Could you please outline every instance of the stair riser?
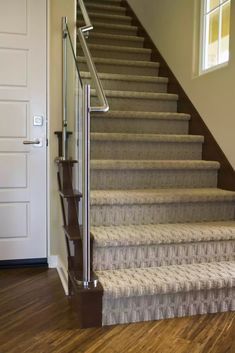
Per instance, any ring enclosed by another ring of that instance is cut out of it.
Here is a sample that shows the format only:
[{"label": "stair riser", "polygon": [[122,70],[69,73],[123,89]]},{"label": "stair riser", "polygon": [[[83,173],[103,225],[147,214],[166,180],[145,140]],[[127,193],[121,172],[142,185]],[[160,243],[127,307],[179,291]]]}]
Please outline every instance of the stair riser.
[{"label": "stair riser", "polygon": [[180,187],[190,188],[217,187],[217,170],[211,170],[207,171],[201,170],[196,171],[192,170],[179,171],[175,170],[98,170],[91,169],[91,189],[96,190],[101,189],[105,190],[126,189],[134,189],[173,188]]},{"label": "stair riser", "polygon": [[113,118],[115,119],[109,118],[96,117],[91,119],[91,132],[106,132],[127,133],[146,133],[169,134],[188,134],[188,121],[172,120],[143,119],[136,119],[130,118],[132,119],[125,118],[121,119]]},{"label": "stair riser", "polygon": [[[99,5],[103,5],[110,6],[107,4],[95,3],[91,5],[90,4],[86,4],[86,7],[89,15],[89,12],[104,14],[115,15],[125,16],[126,14],[126,8],[124,7],[119,6],[118,9],[113,3],[113,8],[110,7],[106,8],[104,7],[100,8]],[[80,10],[79,7],[78,10]]]},{"label": "stair riser", "polygon": [[143,41],[139,41],[127,40],[113,38],[102,38],[91,35],[88,41],[88,43],[93,44],[110,45],[114,45],[126,47],[141,48],[143,48]]},{"label": "stair riser", "polygon": [[[164,93],[168,92],[167,91],[167,83],[161,83],[163,82],[158,83],[130,81],[119,80],[113,79],[105,79],[103,78],[101,79],[104,89],[109,90],[131,91],[142,92]],[[89,80],[85,79],[84,81],[91,84],[92,88],[93,86],[91,80]]]},{"label": "stair riser", "polygon": [[125,159],[134,160],[193,160],[197,160],[201,159],[202,143],[170,143],[152,142],[134,141],[136,142],[128,141],[91,141],[91,159],[102,159],[127,160]]},{"label": "stair riser", "polygon": [[[107,96],[107,98],[110,108],[110,110],[123,110],[127,111],[160,112],[177,112],[177,101],[173,100],[148,99],[139,98],[113,97]],[[98,100],[94,97],[92,97],[91,100],[91,105],[95,105],[99,104]]]},{"label": "stair riser", "polygon": [[210,221],[230,220],[234,220],[234,209],[235,211],[234,203],[230,202],[198,202],[189,203],[191,202],[179,203],[144,204],[124,205],[109,204],[105,205],[91,205],[91,224],[94,226],[102,226],[138,224],[178,223]]},{"label": "stair riser", "polygon": [[193,243],[175,244],[160,244],[152,245],[130,246],[100,247],[93,246],[93,268],[95,271],[102,270],[112,270],[128,268],[140,268],[187,264],[196,263],[204,263],[224,261],[235,261],[235,240],[229,241],[214,241]]},{"label": "stair riser", "polygon": [[235,293],[235,288],[228,288],[216,289],[217,288],[209,290],[201,290],[188,292],[163,294],[134,297],[111,299],[103,297],[103,310],[102,317],[103,325],[110,325],[131,323],[143,321],[148,321],[166,319],[176,317],[181,317],[202,314],[235,311],[234,299]]},{"label": "stair riser", "polygon": [[[130,75],[154,76],[158,76],[159,69],[158,68],[144,67],[138,67],[126,65],[118,65],[103,63],[95,63],[98,72],[107,73],[125,74]],[[80,62],[79,65],[81,71],[88,71],[87,66],[85,63]]]},{"label": "stair riser", "polygon": [[[109,24],[124,25],[131,25],[132,21],[132,19],[128,17],[125,17],[117,18],[114,16],[107,17],[105,16],[99,16],[103,14],[95,13],[89,13],[89,14],[91,21],[92,22],[96,22]],[[78,16],[78,21],[83,21],[83,18],[80,13]]]}]

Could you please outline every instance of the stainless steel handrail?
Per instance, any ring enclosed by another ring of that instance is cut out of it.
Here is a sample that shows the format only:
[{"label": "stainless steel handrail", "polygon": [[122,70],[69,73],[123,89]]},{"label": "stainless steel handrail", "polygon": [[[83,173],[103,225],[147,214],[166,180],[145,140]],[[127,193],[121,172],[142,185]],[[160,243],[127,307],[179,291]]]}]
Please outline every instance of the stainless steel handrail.
[{"label": "stainless steel handrail", "polygon": [[109,109],[109,107],[102,84],[98,76],[97,71],[92,58],[89,48],[88,48],[84,34],[87,33],[93,29],[93,26],[91,22],[85,6],[83,0],[78,0],[81,12],[85,22],[85,26],[79,28],[78,31],[78,36],[84,55],[85,55],[88,67],[95,86],[96,92],[99,100],[101,104],[100,106],[91,106],[90,109],[91,112],[107,112]]},{"label": "stainless steel handrail", "polygon": [[85,6],[83,0],[78,0],[79,5],[85,22],[85,26],[81,27],[82,32],[88,32],[93,29],[93,26],[90,20],[90,18],[88,14]]}]

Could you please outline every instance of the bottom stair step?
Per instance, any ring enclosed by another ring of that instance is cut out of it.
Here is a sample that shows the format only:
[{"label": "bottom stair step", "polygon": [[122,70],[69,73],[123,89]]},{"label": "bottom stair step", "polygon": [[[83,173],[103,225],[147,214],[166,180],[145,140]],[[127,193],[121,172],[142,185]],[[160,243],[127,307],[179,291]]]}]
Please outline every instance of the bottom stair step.
[{"label": "bottom stair step", "polygon": [[230,262],[222,262],[168,266],[153,268],[131,269],[108,271],[97,271],[98,278],[104,289],[102,316],[102,325],[110,325],[164,319],[164,318],[181,317],[191,315],[221,312],[231,311],[235,311],[235,261]]}]

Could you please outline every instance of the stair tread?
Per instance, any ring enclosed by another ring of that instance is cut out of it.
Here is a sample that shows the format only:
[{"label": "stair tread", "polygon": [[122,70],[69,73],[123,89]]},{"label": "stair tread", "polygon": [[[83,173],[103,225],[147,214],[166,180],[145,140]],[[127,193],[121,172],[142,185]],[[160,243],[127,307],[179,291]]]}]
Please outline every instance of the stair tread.
[{"label": "stair tread", "polygon": [[[129,98],[148,99],[161,100],[170,100],[177,101],[178,99],[179,98],[177,94],[165,93],[159,93],[145,92],[125,91],[109,90],[105,90],[105,93],[106,97],[110,97]],[[91,96],[96,96],[96,92],[95,89],[91,89]]]},{"label": "stair tread", "polygon": [[[97,26],[98,27],[102,27],[111,29],[124,30],[130,30],[137,31],[138,27],[133,25],[115,24],[99,22],[92,21],[92,24],[94,28],[94,32]],[[84,25],[84,22],[82,21],[77,21],[77,24],[79,27]]]},{"label": "stair tread", "polygon": [[[138,48],[125,46],[121,46],[115,45],[116,46],[111,45],[97,44],[91,44],[89,43],[88,45],[90,49],[98,49],[104,51],[112,51],[136,53],[147,53],[151,54],[152,50],[153,49],[145,48]],[[80,44],[77,45],[80,46]]]},{"label": "stair tread", "polygon": [[[119,59],[99,58],[93,57],[93,61],[96,63],[99,63],[116,65],[135,66],[144,67],[159,68],[160,64],[158,62],[144,61],[125,60]],[[79,63],[80,62],[86,63],[86,58],[83,56],[79,56],[78,59]]]},{"label": "stair tread", "polygon": [[[168,78],[164,77],[153,77],[149,76],[131,75],[118,74],[108,73],[98,73],[98,75],[102,81],[102,79],[109,80],[113,80],[128,81],[141,82],[160,83],[168,83]],[[82,73],[81,71],[81,77],[84,78],[91,78],[91,74],[88,72],[83,71]]]},{"label": "stair tread", "polygon": [[91,169],[95,170],[108,169],[118,170],[122,169],[127,170],[127,169],[140,170],[149,170],[153,169],[164,170],[170,169],[168,170],[218,170],[220,167],[220,163],[213,161],[191,160],[131,160],[91,160]]},{"label": "stair tread", "polygon": [[98,4],[93,2],[87,1],[86,3],[86,7],[92,9],[92,8],[97,9],[101,9],[120,12],[124,12],[124,13],[126,12],[126,8],[122,6],[110,5],[102,4]]},{"label": "stair tread", "polygon": [[115,299],[124,297],[128,297],[172,293],[205,290],[210,290],[216,288],[231,288],[235,286],[235,261],[229,261],[225,262],[219,262],[195,264],[165,266],[152,268],[139,268],[99,271],[95,271],[104,289],[104,298],[106,299],[110,298]]},{"label": "stair tread", "polygon": [[[122,0],[107,0],[109,2],[111,2],[117,4],[121,4]],[[90,0],[84,0],[85,4],[88,2],[90,2]],[[95,0],[92,0],[95,2],[93,3],[97,3]],[[102,1],[106,2],[106,0],[102,0]],[[99,4],[99,0],[98,1]]]},{"label": "stair tread", "polygon": [[128,111],[117,111],[111,110],[108,112],[103,114],[99,113],[92,113],[92,117],[103,118],[107,118],[107,119],[111,118],[124,119],[122,118],[133,119],[145,119],[174,120],[185,120],[187,121],[191,119],[189,114],[181,113],[153,112],[148,112]]},{"label": "stair tread", "polygon": [[180,143],[184,142],[193,143],[203,143],[204,141],[204,137],[199,135],[178,135],[168,134],[170,135],[164,134],[141,134],[119,133],[108,133],[92,132],[91,135],[91,140],[100,141],[136,141],[155,142]]},{"label": "stair tread", "polygon": [[95,190],[91,191],[91,205],[108,205],[141,204],[170,203],[183,202],[221,202],[225,201],[230,202],[235,202],[235,192],[220,189],[216,188],[176,188],[167,189],[153,189],[123,190]]},{"label": "stair tread", "polygon": [[119,40],[128,41],[144,42],[144,37],[137,36],[123,35],[112,34],[100,33],[91,32],[91,37],[107,39]]},{"label": "stair tread", "polygon": [[[132,17],[125,15],[121,15],[101,13],[93,11],[89,11],[89,16],[94,18],[94,17],[106,19],[120,20],[123,21],[121,20],[127,21],[131,21],[132,19]],[[80,13],[77,15],[81,17],[81,14]]]},{"label": "stair tread", "polygon": [[218,222],[214,222],[171,224],[157,224],[118,226],[106,226],[90,227],[94,238],[94,246],[97,247],[124,246],[137,246],[144,245],[167,244],[214,241],[235,239],[235,221],[222,221]]}]

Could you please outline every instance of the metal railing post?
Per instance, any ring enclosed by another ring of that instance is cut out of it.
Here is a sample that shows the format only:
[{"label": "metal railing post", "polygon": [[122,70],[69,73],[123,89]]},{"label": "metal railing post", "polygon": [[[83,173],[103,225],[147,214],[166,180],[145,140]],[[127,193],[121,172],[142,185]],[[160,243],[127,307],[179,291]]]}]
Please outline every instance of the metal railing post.
[{"label": "metal railing post", "polygon": [[83,207],[82,213],[83,217],[83,284],[86,288],[88,286],[91,280],[90,257],[90,85],[86,84],[83,87],[83,110],[82,133],[82,181],[82,185],[83,191],[82,190],[83,199],[82,197]]},{"label": "metal railing post", "polygon": [[67,159],[67,123],[68,125],[67,118],[67,34],[68,36],[67,29],[67,17],[63,17],[62,20],[62,52],[63,50],[62,57],[62,78],[63,76],[62,83],[62,135],[62,159]]}]

